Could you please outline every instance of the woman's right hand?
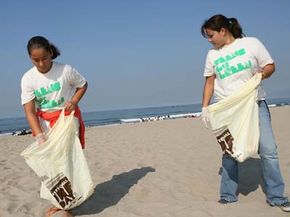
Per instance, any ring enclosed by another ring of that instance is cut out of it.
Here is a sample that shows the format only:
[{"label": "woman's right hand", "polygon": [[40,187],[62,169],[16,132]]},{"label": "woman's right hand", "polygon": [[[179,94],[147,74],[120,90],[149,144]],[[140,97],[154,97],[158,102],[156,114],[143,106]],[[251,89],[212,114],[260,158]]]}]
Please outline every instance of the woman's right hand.
[{"label": "woman's right hand", "polygon": [[203,124],[206,128],[210,128],[211,125],[210,124],[209,113],[208,115],[207,107],[202,107],[202,112],[201,116]]},{"label": "woman's right hand", "polygon": [[32,100],[23,105],[26,116],[27,119],[33,134],[36,141],[40,144],[44,143],[47,139],[46,135],[43,133],[40,125],[39,120],[36,113],[35,104],[34,100]]},{"label": "woman's right hand", "polygon": [[64,108],[65,110],[70,112],[74,111],[77,105],[75,105],[77,104],[72,101],[68,101],[65,105]]},{"label": "woman's right hand", "polygon": [[209,104],[214,91],[215,74],[211,76],[207,76],[205,79],[203,95],[202,108],[202,112],[201,116],[203,124],[206,128],[210,128],[211,127],[207,107]]},{"label": "woman's right hand", "polygon": [[35,136],[35,140],[37,141],[38,145],[42,145],[45,141],[46,143],[47,137],[44,133],[40,133]]}]

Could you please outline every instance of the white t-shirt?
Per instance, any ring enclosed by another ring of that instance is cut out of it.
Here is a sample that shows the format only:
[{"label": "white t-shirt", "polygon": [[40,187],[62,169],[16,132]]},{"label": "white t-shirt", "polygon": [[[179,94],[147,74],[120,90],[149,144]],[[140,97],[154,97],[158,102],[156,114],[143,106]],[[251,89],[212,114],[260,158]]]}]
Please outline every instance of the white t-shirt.
[{"label": "white t-shirt", "polygon": [[72,97],[75,93],[76,89],[84,86],[87,80],[75,69],[72,66],[55,62],[54,61],[52,67],[50,71],[44,74],[39,72],[36,67],[32,68],[23,75],[21,82],[21,90],[22,88],[21,99],[22,105],[27,103],[32,100],[35,100],[36,107],[42,111],[54,111],[62,109],[67,101],[71,100]]},{"label": "white t-shirt", "polygon": [[[214,86],[214,100],[219,101],[224,98],[232,94],[236,90],[238,89],[263,67],[274,62],[269,53],[262,43],[256,38],[252,37],[244,37],[235,39],[235,41],[230,44],[226,45],[219,49],[212,49],[208,52],[205,65],[204,73],[204,77],[216,75]],[[259,88],[258,97],[259,100],[265,99],[265,93],[261,85]]]}]

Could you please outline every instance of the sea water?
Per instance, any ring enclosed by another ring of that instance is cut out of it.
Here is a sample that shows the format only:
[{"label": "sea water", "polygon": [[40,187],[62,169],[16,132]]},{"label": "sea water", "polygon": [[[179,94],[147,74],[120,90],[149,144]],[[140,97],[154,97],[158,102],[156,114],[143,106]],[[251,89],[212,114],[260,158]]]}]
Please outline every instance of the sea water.
[{"label": "sea water", "polygon": [[[84,122],[86,126],[96,126],[112,124],[119,124],[121,119],[141,118],[161,116],[176,114],[192,113],[201,111],[201,104],[193,104],[191,105],[187,105],[167,106],[159,107],[141,108],[129,109],[111,110],[107,111],[85,112],[82,113]],[[0,134],[4,134],[9,133],[20,131],[24,129],[29,129],[27,121],[25,117],[19,117],[17,118],[10,118],[0,119]]]},{"label": "sea water", "polygon": [[[107,111],[87,112],[83,112],[83,118],[86,126],[96,126],[112,124],[119,124],[121,119],[141,118],[152,117],[165,116],[170,115],[192,113],[196,113],[201,111],[201,104],[192,104],[188,105],[177,105],[173,106],[153,107],[143,108],[127,109],[113,110]],[[25,117],[19,117],[17,118],[10,118],[0,119],[0,134],[4,134],[9,133],[20,131],[24,129],[29,129],[27,121]],[[276,106],[290,105],[290,98],[283,98],[277,99],[267,99],[267,103]]]}]

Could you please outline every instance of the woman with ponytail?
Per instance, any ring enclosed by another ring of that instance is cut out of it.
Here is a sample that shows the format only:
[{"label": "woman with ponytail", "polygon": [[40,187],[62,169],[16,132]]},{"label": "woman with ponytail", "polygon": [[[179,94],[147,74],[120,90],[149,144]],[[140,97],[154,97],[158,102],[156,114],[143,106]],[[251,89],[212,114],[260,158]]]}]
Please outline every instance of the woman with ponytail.
[{"label": "woman with ponytail", "polygon": [[[257,73],[261,73],[262,80],[270,77],[275,72],[275,64],[269,53],[262,43],[257,38],[251,37],[245,37],[241,26],[236,18],[228,18],[223,15],[218,14],[205,21],[201,27],[201,34],[214,46],[207,54],[204,72],[205,81],[203,93],[202,110],[202,119],[205,126],[208,126],[208,116],[207,107],[210,103],[212,96],[213,96],[215,103],[229,96],[237,90]],[[270,113],[265,98],[265,93],[261,84],[259,87],[257,100],[259,111],[259,129],[260,133],[259,144],[259,153],[261,160],[262,172],[266,190],[266,200],[269,205],[280,207],[283,211],[290,212],[290,204],[287,197],[283,197],[284,191],[284,185],[279,166],[277,150],[271,125]],[[223,154],[220,191],[220,203],[225,204],[238,201],[237,189],[238,185],[238,162],[227,154]]]},{"label": "woman with ponytail", "polygon": [[[21,99],[27,119],[38,145],[42,145],[47,139],[46,134],[57,120],[63,109],[65,110],[65,115],[69,114],[73,111],[75,111],[74,115],[78,121],[79,125],[79,135],[82,148],[84,148],[84,125],[78,104],[85,93],[87,88],[87,81],[79,72],[70,65],[58,63],[53,60],[60,55],[59,49],[42,36],[35,36],[28,41],[27,50],[32,63],[34,66],[23,75],[21,82]],[[52,216],[56,212],[60,212],[62,217],[71,217],[72,215],[68,212],[54,207],[48,211],[46,217]]]}]

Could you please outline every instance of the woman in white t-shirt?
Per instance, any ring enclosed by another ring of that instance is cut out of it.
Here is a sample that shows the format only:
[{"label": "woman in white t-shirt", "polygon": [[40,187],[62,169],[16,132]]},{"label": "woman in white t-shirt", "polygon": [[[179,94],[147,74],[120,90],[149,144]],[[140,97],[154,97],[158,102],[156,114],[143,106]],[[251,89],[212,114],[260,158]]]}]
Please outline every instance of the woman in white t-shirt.
[{"label": "woman in white t-shirt", "polygon": [[[27,48],[29,56],[34,66],[24,74],[21,80],[21,100],[28,122],[39,145],[40,145],[46,141],[46,136],[45,134],[56,121],[60,114],[60,111],[64,108],[66,113],[69,113],[74,110],[76,118],[79,120],[80,129],[79,133],[82,146],[84,149],[84,126],[78,104],[85,93],[87,88],[87,80],[71,66],[66,64],[62,64],[52,61],[61,54],[58,49],[44,37],[40,36],[35,36],[28,41]],[[46,216],[50,216],[59,209],[56,208],[51,208]],[[65,211],[61,211],[63,216],[71,216],[71,214]]]},{"label": "woman in white t-shirt", "polygon": [[[205,126],[208,126],[208,117],[206,108],[210,103],[212,96],[213,96],[215,103],[229,96],[236,90],[237,90],[256,73],[262,73],[262,79],[269,78],[275,70],[274,62],[264,45],[256,38],[252,37],[244,37],[241,27],[236,18],[228,18],[223,15],[215,15],[204,22],[201,28],[201,34],[214,46],[207,54],[204,73],[205,79],[202,106],[202,119]],[[290,211],[290,204],[287,198],[283,196],[284,192],[284,183],[280,171],[277,150],[271,125],[270,114],[265,98],[265,92],[260,84],[257,102],[259,106],[259,126],[260,130],[259,149],[259,153],[261,160],[262,169],[266,190],[267,203],[272,206],[278,206],[284,211]],[[222,160],[222,166],[220,192],[220,203],[225,204],[237,201],[238,173],[238,162],[228,155],[224,154]]]}]

